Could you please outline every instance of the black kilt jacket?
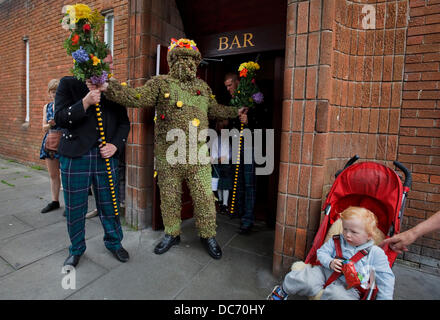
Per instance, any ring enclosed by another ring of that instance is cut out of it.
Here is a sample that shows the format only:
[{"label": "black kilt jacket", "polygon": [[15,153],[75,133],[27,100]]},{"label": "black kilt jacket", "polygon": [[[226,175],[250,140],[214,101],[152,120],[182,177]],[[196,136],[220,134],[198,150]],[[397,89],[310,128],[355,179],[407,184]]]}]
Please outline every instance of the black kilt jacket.
[{"label": "black kilt jacket", "polygon": [[[86,96],[89,91],[85,83],[71,76],[67,76],[62,78],[57,89],[55,99],[55,123],[63,129],[63,134],[58,149],[58,153],[63,156],[72,158],[79,157],[85,154],[92,148],[100,144],[100,137],[96,113],[95,106],[91,106],[85,111],[83,106],[82,99]],[[116,103],[106,99],[102,93],[101,98],[101,111],[106,142],[114,144],[117,148],[116,156],[122,151],[125,145],[130,128],[130,124],[126,108]]]}]

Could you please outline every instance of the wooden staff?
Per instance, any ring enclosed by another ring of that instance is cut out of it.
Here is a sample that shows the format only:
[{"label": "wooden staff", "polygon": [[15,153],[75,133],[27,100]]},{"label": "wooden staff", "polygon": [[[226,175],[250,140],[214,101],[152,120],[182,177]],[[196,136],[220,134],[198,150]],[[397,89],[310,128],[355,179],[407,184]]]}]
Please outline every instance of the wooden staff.
[{"label": "wooden staff", "polygon": [[[110,160],[109,158],[105,158],[106,167],[108,176],[109,184],[111,192],[112,199],[114,210],[115,215],[119,215],[118,209],[113,178],[111,170]],[[101,137],[102,145],[106,145],[106,143],[103,125],[102,118],[102,114],[100,110],[100,105],[98,104],[100,103],[96,104],[96,113],[98,122],[98,126],[99,132]]]},{"label": "wooden staff", "polygon": [[235,172],[233,190],[231,202],[230,215],[233,215],[235,206],[235,200],[237,189],[239,171],[240,163],[241,148],[243,137],[244,124],[242,123],[241,122],[240,133],[240,138],[239,142],[237,158],[237,162]]}]

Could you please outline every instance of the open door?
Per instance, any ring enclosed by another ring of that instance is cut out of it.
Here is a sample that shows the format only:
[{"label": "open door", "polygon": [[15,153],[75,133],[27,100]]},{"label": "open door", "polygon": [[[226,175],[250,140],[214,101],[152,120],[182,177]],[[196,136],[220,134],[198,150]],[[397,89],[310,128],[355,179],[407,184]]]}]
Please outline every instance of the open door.
[{"label": "open door", "polygon": [[[159,230],[164,228],[163,223],[160,206],[160,193],[159,188],[157,184],[157,177],[153,177],[153,201],[152,230]],[[182,205],[181,216],[182,220],[188,219],[193,217],[193,208],[192,199],[190,195],[189,189],[185,181],[182,186],[183,193],[182,196]],[[159,45],[157,46],[157,52],[156,75],[163,74],[167,74],[169,70],[167,60],[167,47]]]}]

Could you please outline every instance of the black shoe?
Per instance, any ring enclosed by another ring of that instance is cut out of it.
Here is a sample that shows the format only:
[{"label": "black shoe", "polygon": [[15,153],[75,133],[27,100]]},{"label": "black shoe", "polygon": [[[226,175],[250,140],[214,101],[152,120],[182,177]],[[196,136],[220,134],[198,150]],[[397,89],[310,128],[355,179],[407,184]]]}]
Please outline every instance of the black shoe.
[{"label": "black shoe", "polygon": [[207,250],[210,256],[214,258],[215,259],[220,259],[222,256],[222,251],[215,238],[213,237],[209,238],[200,238],[202,242]]},{"label": "black shoe", "polygon": [[113,250],[109,250],[115,257],[115,258],[121,262],[125,263],[126,262],[129,260],[129,255],[127,251],[121,246],[119,249]]},{"label": "black shoe", "polygon": [[230,214],[229,213],[229,210],[227,205],[222,205],[221,208],[221,214],[226,215]]},{"label": "black shoe", "polygon": [[156,254],[162,254],[169,250],[172,246],[180,243],[180,236],[176,236],[174,237],[170,235],[166,234],[165,234],[160,243],[155,247],[154,252]]},{"label": "black shoe", "polygon": [[63,216],[66,217],[66,211],[64,210],[63,212]]},{"label": "black shoe", "polygon": [[69,255],[67,259],[65,261],[63,265],[64,266],[70,265],[71,266],[76,267],[81,257],[81,255]]},{"label": "black shoe", "polygon": [[252,227],[252,225],[248,225],[248,226],[241,225],[238,232],[239,234],[244,235],[251,233]]},{"label": "black shoe", "polygon": [[53,210],[60,208],[60,205],[58,201],[53,201],[50,203],[45,207],[41,210],[41,213],[46,213]]}]

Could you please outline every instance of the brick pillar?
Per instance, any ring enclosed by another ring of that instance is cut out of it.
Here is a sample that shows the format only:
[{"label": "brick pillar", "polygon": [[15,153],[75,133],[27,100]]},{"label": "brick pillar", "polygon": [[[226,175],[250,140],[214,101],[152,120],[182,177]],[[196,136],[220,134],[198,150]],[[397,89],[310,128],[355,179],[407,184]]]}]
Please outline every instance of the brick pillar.
[{"label": "brick pillar", "polygon": [[[418,1],[410,0],[410,17],[407,35],[403,99],[400,121],[398,160],[405,164],[411,171],[413,175],[413,183],[409,196],[403,222],[402,231],[413,227],[431,216],[440,209],[440,96],[439,91],[440,69],[440,46],[439,42],[440,36],[438,16],[440,12],[440,6],[433,1]],[[433,232],[417,239],[402,256],[407,264],[421,268],[429,272],[439,274],[440,254],[440,232]]]},{"label": "brick pillar", "polygon": [[[129,9],[128,68],[128,82],[133,88],[143,85],[151,76],[155,75],[156,57],[156,48],[158,44],[168,46],[171,37],[179,38],[183,36],[183,25],[174,0],[129,0]],[[151,225],[153,193],[153,179],[154,119],[154,109],[139,109],[129,108],[128,112],[131,123],[131,128],[126,149],[126,200],[125,219],[127,224],[136,229],[142,229]]]},{"label": "brick pillar", "polygon": [[389,166],[397,159],[397,144],[403,75],[406,26],[407,1],[382,1],[372,4],[376,12],[376,29],[364,30],[361,23],[365,15],[361,9],[372,1],[324,0],[288,1],[286,59],[280,165],[280,176],[273,267],[274,274],[281,274],[289,269],[293,261],[305,259],[320,223],[322,203],[334,179],[334,175],[352,155],[358,154],[362,160],[378,160]]}]

